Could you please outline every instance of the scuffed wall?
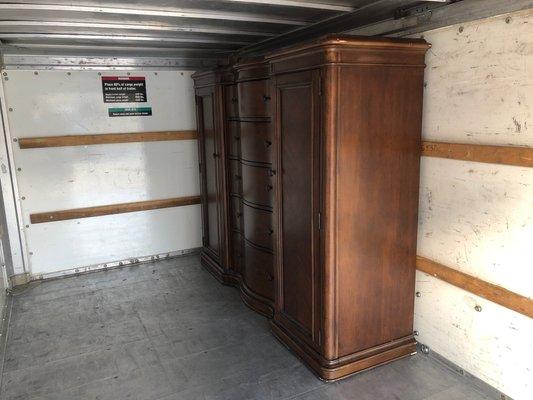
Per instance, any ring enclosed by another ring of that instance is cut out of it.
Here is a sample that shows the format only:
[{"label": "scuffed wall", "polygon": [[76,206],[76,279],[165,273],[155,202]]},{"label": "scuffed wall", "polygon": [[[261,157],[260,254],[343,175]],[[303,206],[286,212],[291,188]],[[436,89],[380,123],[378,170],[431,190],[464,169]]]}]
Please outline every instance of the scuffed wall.
[{"label": "scuffed wall", "polygon": [[[533,146],[533,14],[532,10],[426,32],[422,35],[434,46],[428,53],[427,60],[423,131],[423,140],[494,145]],[[418,254],[528,297],[533,297],[533,169],[517,167],[422,157]],[[415,302],[415,329],[419,332],[418,341],[516,400],[533,398],[533,320],[422,273],[417,272],[417,291],[422,292]],[[481,306],[480,312],[473,309],[477,305]]]}]

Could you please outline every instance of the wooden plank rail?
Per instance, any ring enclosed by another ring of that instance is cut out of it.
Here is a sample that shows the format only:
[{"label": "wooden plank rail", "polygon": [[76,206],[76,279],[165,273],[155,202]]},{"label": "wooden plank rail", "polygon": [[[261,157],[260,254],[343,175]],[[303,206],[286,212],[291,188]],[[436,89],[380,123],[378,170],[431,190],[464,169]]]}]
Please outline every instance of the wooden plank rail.
[{"label": "wooden plank rail", "polygon": [[31,214],[30,219],[31,223],[35,224],[73,219],[84,218],[107,215],[159,209],[198,204],[200,203],[200,196],[189,196],[187,197],[182,197],[166,199],[134,202],[100,206],[72,209]]},{"label": "wooden plank rail", "polygon": [[533,148],[525,147],[497,146],[470,144],[461,144],[441,142],[422,141],[422,156],[445,158],[459,160],[498,164],[528,167],[533,167]]},{"label": "wooden plank rail", "polygon": [[416,265],[418,270],[426,273],[471,293],[507,308],[527,316],[533,319],[533,299],[526,297],[462,272],[453,269],[426,258],[417,255]]},{"label": "wooden plank rail", "polygon": [[120,133],[100,134],[78,135],[54,136],[23,138],[17,138],[20,149],[41,148],[90,145],[141,142],[165,141],[184,140],[190,140],[197,139],[197,132],[194,130],[184,130],[182,131],[141,132],[139,133]]}]

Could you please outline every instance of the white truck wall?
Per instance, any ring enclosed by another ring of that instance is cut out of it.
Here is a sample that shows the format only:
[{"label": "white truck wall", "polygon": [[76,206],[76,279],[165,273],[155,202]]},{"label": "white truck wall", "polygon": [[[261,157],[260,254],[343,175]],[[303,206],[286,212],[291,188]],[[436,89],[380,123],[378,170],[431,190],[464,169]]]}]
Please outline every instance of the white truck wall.
[{"label": "white truck wall", "polygon": [[[530,11],[453,26],[424,33],[425,39],[433,45],[427,56],[426,83],[423,128],[423,140],[492,145],[533,146],[533,15]],[[533,169],[518,167],[422,157],[418,254],[528,297],[533,297]],[[525,316],[485,300],[426,274],[417,272],[417,290],[422,294],[415,302],[415,328],[419,333],[418,340],[451,361],[517,400],[533,398],[533,320]],[[474,310],[476,305],[483,307],[481,313]]]},{"label": "white truck wall", "polygon": [[[199,195],[197,144],[195,140],[111,144],[31,149],[21,149],[13,139],[23,137],[188,130],[196,130],[193,84],[190,71],[181,71],[9,70],[3,83],[10,137],[8,141],[12,155],[12,168],[16,176],[18,202],[27,258],[26,270],[33,278],[52,276],[65,271],[122,260],[181,251],[201,247],[200,206],[196,205],[37,224],[30,224],[30,214],[48,211]],[[148,101],[144,103],[103,103],[101,75],[124,76],[128,75],[145,76]],[[108,117],[108,107],[152,107],[153,116],[123,117]]]}]

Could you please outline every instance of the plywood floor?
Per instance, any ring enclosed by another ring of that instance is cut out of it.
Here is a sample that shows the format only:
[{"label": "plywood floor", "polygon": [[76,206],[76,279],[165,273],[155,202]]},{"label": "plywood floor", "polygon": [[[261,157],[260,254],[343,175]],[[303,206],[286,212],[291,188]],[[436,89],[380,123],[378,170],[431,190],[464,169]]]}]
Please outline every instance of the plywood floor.
[{"label": "plywood floor", "polygon": [[418,355],[363,373],[333,384],[321,382],[296,358],[269,333],[267,320],[244,306],[236,289],[221,285],[200,266],[198,255],[194,255],[147,264],[34,284],[14,294],[5,355],[1,393],[2,400],[85,400],[120,400],[124,399],[163,400],[317,399],[398,400],[480,400],[492,398],[467,380],[428,356]]}]

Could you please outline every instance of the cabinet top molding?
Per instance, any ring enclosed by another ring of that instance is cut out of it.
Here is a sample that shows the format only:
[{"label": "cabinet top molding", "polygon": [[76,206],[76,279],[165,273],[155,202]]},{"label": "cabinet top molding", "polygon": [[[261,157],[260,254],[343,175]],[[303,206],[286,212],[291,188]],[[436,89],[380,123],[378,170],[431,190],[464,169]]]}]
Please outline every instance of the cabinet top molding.
[{"label": "cabinet top molding", "polygon": [[271,70],[273,74],[304,68],[315,68],[319,66],[336,64],[341,65],[381,65],[394,66],[425,67],[424,58],[426,51],[432,46],[423,39],[407,39],[387,38],[341,35],[328,35],[318,40],[288,47],[269,54],[265,57],[271,64]]}]

